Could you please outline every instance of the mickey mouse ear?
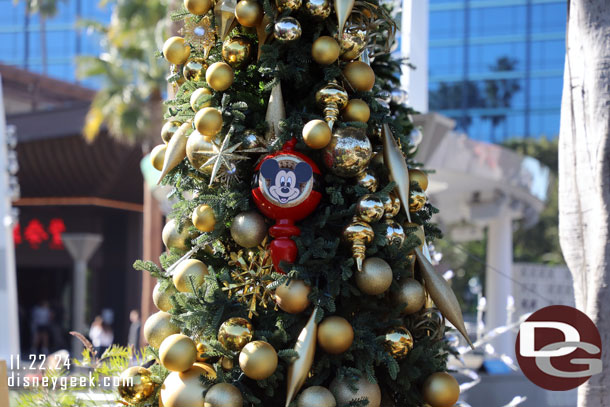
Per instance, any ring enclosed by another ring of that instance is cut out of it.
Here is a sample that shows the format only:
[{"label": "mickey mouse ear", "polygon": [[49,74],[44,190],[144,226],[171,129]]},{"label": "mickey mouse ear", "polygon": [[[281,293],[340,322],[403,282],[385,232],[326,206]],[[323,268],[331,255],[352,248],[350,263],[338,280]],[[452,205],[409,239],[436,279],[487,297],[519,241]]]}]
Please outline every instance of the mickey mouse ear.
[{"label": "mickey mouse ear", "polygon": [[271,158],[270,158],[262,162],[260,169],[260,173],[264,178],[271,179],[275,177],[275,176],[279,171],[279,164],[275,159]]},{"label": "mickey mouse ear", "polygon": [[305,162],[299,162],[295,167],[294,172],[296,176],[296,182],[298,183],[302,183],[308,181],[313,175],[313,170],[309,164]]}]

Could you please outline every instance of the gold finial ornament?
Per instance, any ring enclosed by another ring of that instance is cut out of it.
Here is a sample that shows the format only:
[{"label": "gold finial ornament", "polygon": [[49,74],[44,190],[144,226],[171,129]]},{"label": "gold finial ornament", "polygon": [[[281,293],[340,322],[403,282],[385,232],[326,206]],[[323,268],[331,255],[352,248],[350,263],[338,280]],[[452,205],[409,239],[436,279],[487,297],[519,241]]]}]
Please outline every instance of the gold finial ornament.
[{"label": "gold finial ornament", "polygon": [[158,181],[158,185],[163,178],[183,160],[186,156],[186,146],[188,139],[188,134],[191,129],[191,122],[189,121],[180,126],[179,128],[171,138],[168,143],[163,165]]},{"label": "gold finial ornament", "polygon": [[316,92],[316,102],[323,107],[325,118],[331,130],[333,129],[334,122],[337,120],[340,110],[348,103],[348,95],[344,88],[334,82],[331,82]]},{"label": "gold finial ornament", "polygon": [[[315,308],[311,316],[305,326],[300,333],[295,344],[294,351],[298,353],[299,357],[292,361],[288,369],[287,380],[287,390],[286,407],[288,407],[306,380],[313,364],[316,349],[317,339],[317,330],[316,315],[319,308]],[[320,407],[320,405],[315,406]]]},{"label": "gold finial ornament", "polygon": [[351,223],[347,225],[343,231],[343,237],[351,246],[352,255],[356,262],[357,270],[361,271],[365,257],[366,246],[371,243],[374,237],[374,232],[371,226],[367,223],[358,219],[354,219]]}]

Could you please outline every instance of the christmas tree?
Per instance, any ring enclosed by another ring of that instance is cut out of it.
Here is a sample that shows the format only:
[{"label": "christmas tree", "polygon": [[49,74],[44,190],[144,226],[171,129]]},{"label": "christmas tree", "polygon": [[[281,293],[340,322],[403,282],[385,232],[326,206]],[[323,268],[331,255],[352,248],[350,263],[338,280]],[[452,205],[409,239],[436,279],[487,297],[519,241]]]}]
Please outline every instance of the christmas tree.
[{"label": "christmas tree", "polygon": [[349,406],[412,406],[453,407],[460,392],[455,379],[445,372],[448,348],[443,339],[445,318],[465,335],[461,312],[451,288],[432,266],[426,243],[441,235],[430,219],[437,210],[426,201],[427,176],[413,159],[411,111],[398,97],[400,71],[405,62],[390,55],[397,28],[388,9],[374,0],[284,0],[217,0],[184,0],[184,7],[171,17],[182,24],[181,35],[166,40],[162,55],[173,65],[170,78],[176,95],[166,101],[167,111],[161,144],[151,154],[152,163],[161,173],[159,182],[173,187],[171,197],[176,201],[162,235],[167,250],[160,260],[162,269],[151,262],[136,262],[136,269],[148,271],[159,280],[152,297],[160,311],[147,319],[143,331],[155,357],[153,367],[132,367],[122,374],[135,380],[118,388],[123,401],[134,406],[197,407],[281,406],[318,407]]}]

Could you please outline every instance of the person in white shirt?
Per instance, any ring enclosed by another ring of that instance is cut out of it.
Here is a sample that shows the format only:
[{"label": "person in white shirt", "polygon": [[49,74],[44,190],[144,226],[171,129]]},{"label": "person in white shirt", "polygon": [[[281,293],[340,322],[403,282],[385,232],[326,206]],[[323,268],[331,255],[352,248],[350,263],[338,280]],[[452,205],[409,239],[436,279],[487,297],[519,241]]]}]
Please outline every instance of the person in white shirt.
[{"label": "person in white shirt", "polygon": [[114,337],[112,327],[104,321],[101,316],[97,316],[90,327],[89,336],[94,347],[97,353],[97,357],[101,357],[107,348],[108,349],[113,343]]}]

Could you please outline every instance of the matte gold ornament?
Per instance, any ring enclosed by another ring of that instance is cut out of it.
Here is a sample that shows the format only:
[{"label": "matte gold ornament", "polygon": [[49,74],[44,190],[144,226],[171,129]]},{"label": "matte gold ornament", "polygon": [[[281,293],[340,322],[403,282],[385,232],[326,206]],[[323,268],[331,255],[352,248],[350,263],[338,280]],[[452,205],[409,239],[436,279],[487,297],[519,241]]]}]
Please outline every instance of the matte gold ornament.
[{"label": "matte gold ornament", "polygon": [[383,196],[382,199],[384,206],[384,214],[386,218],[392,218],[398,214],[400,210],[401,206],[400,199],[393,193]]},{"label": "matte gold ornament", "polygon": [[402,314],[408,315],[413,314],[421,310],[424,305],[426,298],[425,292],[423,286],[416,280],[412,278],[406,278],[400,282],[400,286],[398,291],[394,293],[394,301],[397,305],[402,304],[406,304],[402,310]]},{"label": "matte gold ornament", "polygon": [[252,340],[253,330],[251,323],[247,319],[239,317],[232,317],[223,323],[220,327],[218,334],[218,341],[227,349],[234,352],[240,351]]},{"label": "matte gold ornament", "polygon": [[374,232],[372,228],[368,223],[355,219],[343,229],[343,237],[345,241],[349,243],[351,247],[352,255],[356,262],[357,270],[361,271],[365,257],[366,246],[371,243],[374,237]]},{"label": "matte gold ornament", "polygon": [[191,58],[184,64],[183,71],[183,75],[186,80],[195,82],[203,80],[205,77],[205,73],[208,66],[204,58]]},{"label": "matte gold ornament", "polygon": [[334,82],[331,82],[316,92],[316,102],[324,108],[325,119],[332,131],[334,123],[337,119],[340,111],[348,102],[348,95],[344,88]]},{"label": "matte gold ornament", "polygon": [[315,308],[311,316],[305,326],[300,333],[294,348],[294,351],[298,353],[298,358],[293,361],[288,368],[287,383],[287,392],[286,407],[288,407],[304,383],[309,374],[314,361],[317,338],[317,330],[316,315],[319,308]]},{"label": "matte gold ornament", "polygon": [[150,370],[140,366],[133,366],[123,371],[120,376],[120,384],[118,387],[118,392],[123,401],[130,404],[140,403],[150,397],[154,392],[157,386],[151,378],[152,374]]},{"label": "matte gold ornament", "polygon": [[396,188],[397,194],[406,213],[408,221],[410,222],[410,215],[408,209],[410,192],[409,171],[404,156],[392,134],[388,124],[383,125],[382,133],[384,162],[389,170],[390,175],[390,179],[396,183]]},{"label": "matte gold ornament", "polygon": [[364,170],[357,175],[356,180],[356,184],[362,187],[367,189],[369,192],[373,193],[377,191],[378,185],[379,183],[377,178],[373,172],[368,170]]},{"label": "matte gold ornament", "polygon": [[336,40],[329,36],[321,36],[315,40],[312,46],[312,57],[318,64],[325,65],[329,65],[333,63],[338,59],[340,52],[340,47]]},{"label": "matte gold ornament", "polygon": [[291,314],[296,314],[304,311],[309,306],[310,302],[308,296],[312,289],[301,280],[291,280],[290,283],[285,283],[277,287],[275,293],[275,300],[279,307],[284,311]]},{"label": "matte gold ornament", "polygon": [[159,310],[167,312],[171,310],[172,306],[170,299],[170,297],[178,292],[173,284],[169,285],[164,291],[161,290],[161,286],[159,282],[157,282],[153,290],[153,294],[152,295],[154,304]]},{"label": "matte gold ornament", "polygon": [[267,234],[267,230],[268,228],[262,215],[254,211],[249,211],[241,213],[235,217],[231,225],[231,235],[233,239],[239,245],[246,248],[252,248],[257,246],[262,243]]},{"label": "matte gold ornament", "polygon": [[163,54],[166,59],[169,62],[176,65],[180,65],[186,62],[190,54],[190,47],[185,41],[183,37],[173,36],[166,40],[163,46]]},{"label": "matte gold ornament", "polygon": [[[340,380],[338,378],[334,379],[329,388],[333,394],[339,406],[347,405],[351,402],[364,398],[368,399],[367,407],[380,407],[381,401],[381,390],[378,384],[369,382],[365,377],[358,377],[355,383],[351,382],[346,379]],[[352,385],[358,389],[354,392],[352,389]]]},{"label": "matte gold ornament", "polygon": [[254,341],[247,344],[241,351],[239,357],[239,363],[241,369],[248,378],[255,380],[264,380],[273,374],[277,368],[278,362],[278,358],[277,353],[273,347],[268,343],[263,341]]},{"label": "matte gold ornament", "polygon": [[342,117],[345,122],[354,121],[366,123],[370,117],[370,109],[368,105],[363,100],[359,99],[351,99],[344,108],[342,112]]},{"label": "matte gold ornament", "polygon": [[171,138],[168,143],[163,166],[158,181],[159,182],[186,157],[186,146],[188,139],[188,133],[191,129],[191,122],[189,121],[180,126],[179,128]]},{"label": "matte gold ornament", "polygon": [[326,19],[330,15],[331,9],[330,0],[304,0],[304,8],[307,13],[311,16],[318,19]]},{"label": "matte gold ornament", "polygon": [[277,82],[277,84],[273,86],[268,102],[265,120],[269,128],[265,136],[265,137],[268,142],[274,139],[280,133],[280,122],[286,118],[284,102],[282,93],[281,82]]},{"label": "matte gold ornament", "polygon": [[229,371],[233,369],[234,367],[234,363],[232,359],[223,356],[220,360],[221,367],[226,371]]},{"label": "matte gold ornament", "polygon": [[413,336],[411,334],[405,327],[397,327],[390,330],[385,334],[384,343],[384,347],[389,354],[396,359],[400,360],[407,356],[408,352],[413,348],[414,342]]},{"label": "matte gold ornament", "polygon": [[376,257],[368,258],[363,262],[362,271],[355,274],[354,278],[359,289],[366,294],[371,295],[380,295],[388,290],[393,280],[393,274],[390,265],[383,259]]},{"label": "matte gold ornament", "polygon": [[366,63],[359,61],[353,61],[348,63],[343,70],[343,74],[350,86],[354,90],[363,92],[372,90],[375,83],[375,74],[371,67]]},{"label": "matte gold ornament", "polygon": [[246,37],[235,36],[224,41],[222,48],[222,54],[224,61],[228,63],[233,68],[240,68],[247,64],[251,56],[252,50],[252,44]]},{"label": "matte gold ornament", "polygon": [[419,184],[420,188],[424,191],[427,189],[428,185],[428,178],[426,173],[420,170],[416,169],[409,169],[409,178],[410,182],[415,182]]},{"label": "matte gold ornament", "polygon": [[341,49],[341,60],[352,60],[357,59],[366,47],[368,42],[367,31],[359,25],[348,25],[345,29],[342,36],[338,36]]},{"label": "matte gold ornament", "polygon": [[356,208],[356,216],[362,220],[368,223],[373,223],[379,221],[383,217],[384,211],[384,205],[382,201],[379,197],[372,195],[368,194],[363,196],[358,200]]},{"label": "matte gold ornament", "polygon": [[276,6],[279,12],[281,13],[285,11],[285,10],[294,11],[298,10],[301,6],[302,4],[302,0],[275,0]]},{"label": "matte gold ornament", "polygon": [[173,372],[168,375],[162,385],[159,397],[160,401],[160,406],[167,407],[204,407],[204,403],[203,392],[210,387],[202,383],[200,379],[202,374],[209,379],[214,379],[216,374],[212,367],[206,364],[195,363],[190,369],[185,372]]},{"label": "matte gold ornament", "polygon": [[257,0],[242,0],[237,3],[235,10],[235,15],[238,21],[242,26],[247,27],[255,27],[259,24],[263,17],[264,12],[262,7]]},{"label": "matte gold ornament", "polygon": [[204,283],[206,274],[208,276],[208,268],[204,263],[196,259],[185,259],[187,260],[182,260],[174,270],[173,275],[173,282],[177,290],[181,292],[192,292],[192,284],[195,288],[199,288]]},{"label": "matte gold ornament", "polygon": [[232,85],[234,81],[234,74],[233,70],[230,65],[224,62],[216,62],[207,69],[206,74],[206,81],[210,87],[216,91],[224,91]]},{"label": "matte gold ornament", "polygon": [[402,246],[406,237],[403,227],[397,222],[391,219],[386,219],[384,223],[386,224],[385,233],[385,237],[387,241],[388,245],[395,245],[398,247]]},{"label": "matte gold ornament", "polygon": [[219,133],[222,129],[223,124],[223,120],[222,113],[217,109],[213,107],[205,107],[197,112],[194,120],[195,126],[198,132],[210,140]]},{"label": "matte gold ornament", "polygon": [[299,397],[297,401],[297,407],[335,407],[337,406],[335,398],[331,392],[324,387],[320,386],[313,386],[304,390]]},{"label": "matte gold ornament", "polygon": [[216,222],[215,215],[213,209],[209,205],[205,204],[201,204],[193,211],[192,218],[193,225],[201,232],[210,232],[214,230]]},{"label": "matte gold ornament", "polygon": [[175,334],[167,337],[161,344],[159,348],[159,359],[162,365],[168,370],[176,372],[183,372],[190,369],[197,359],[197,351],[195,343],[188,336],[181,334]]},{"label": "matte gold ornament", "polygon": [[213,0],[184,0],[184,7],[192,14],[200,16],[206,14],[211,8],[213,4]]},{"label": "matte gold ornament", "polygon": [[346,178],[354,177],[367,168],[372,156],[373,149],[364,129],[352,127],[344,127],[334,131],[331,141],[323,151],[322,158],[324,164],[335,175]]},{"label": "matte gold ornament", "polygon": [[318,328],[318,342],[322,349],[331,354],[339,354],[348,350],[352,345],[354,337],[354,332],[352,326],[345,318],[338,316],[331,316],[324,319],[320,324]]},{"label": "matte gold ornament", "polygon": [[212,386],[207,392],[205,396],[205,407],[242,407],[243,403],[243,397],[240,390],[235,386],[229,383],[219,383]]},{"label": "matte gold ornament", "polygon": [[199,88],[194,91],[191,95],[190,100],[190,105],[194,112],[198,112],[200,109],[212,106],[212,102],[211,97],[213,93],[210,89],[203,87],[205,88]]},{"label": "matte gold ornament", "polygon": [[219,0],[214,7],[214,12],[216,27],[216,34],[223,42],[229,33],[237,24],[235,12],[236,10],[237,0]]},{"label": "matte gold ornament", "polygon": [[416,212],[422,209],[425,205],[427,201],[427,197],[425,193],[419,191],[411,190],[410,193],[410,198],[409,211],[412,212]]},{"label": "matte gold ornament", "polygon": [[186,225],[182,228],[181,232],[178,232],[178,226],[175,219],[170,219],[166,224],[163,229],[162,234],[162,239],[167,249],[175,249],[183,251],[188,249],[189,240],[193,237],[188,230],[190,225]]},{"label": "matte gold ornament", "polygon": [[351,13],[355,3],[355,0],[334,0],[334,8],[337,16],[338,26],[338,31],[339,35],[342,35],[344,28],[345,24]]},{"label": "matte gold ornament", "polygon": [[320,149],[326,147],[329,143],[332,136],[332,132],[326,121],[315,119],[308,122],[304,127],[302,133],[305,144],[309,147],[313,149]]},{"label": "matte gold ornament", "polygon": [[161,132],[161,137],[165,144],[169,143],[170,140],[179,128],[182,123],[175,121],[167,121],[163,126]]},{"label": "matte gold ornament", "polygon": [[430,375],[424,384],[422,391],[424,400],[432,407],[453,407],[459,398],[460,392],[459,384],[455,378],[446,372],[437,372]]},{"label": "matte gold ornament", "polygon": [[283,17],[276,21],[274,28],[274,36],[278,41],[283,42],[289,42],[298,40],[301,36],[302,32],[301,26],[298,20],[292,17]]},{"label": "matte gold ornament", "polygon": [[161,171],[163,167],[164,158],[167,148],[167,144],[161,144],[154,147],[150,154],[150,158],[152,166],[159,171]]},{"label": "matte gold ornament", "polygon": [[180,329],[171,322],[171,315],[166,312],[160,311],[151,315],[146,321],[144,325],[143,332],[145,338],[149,345],[155,348],[159,348],[164,339],[171,335],[179,333]]}]

